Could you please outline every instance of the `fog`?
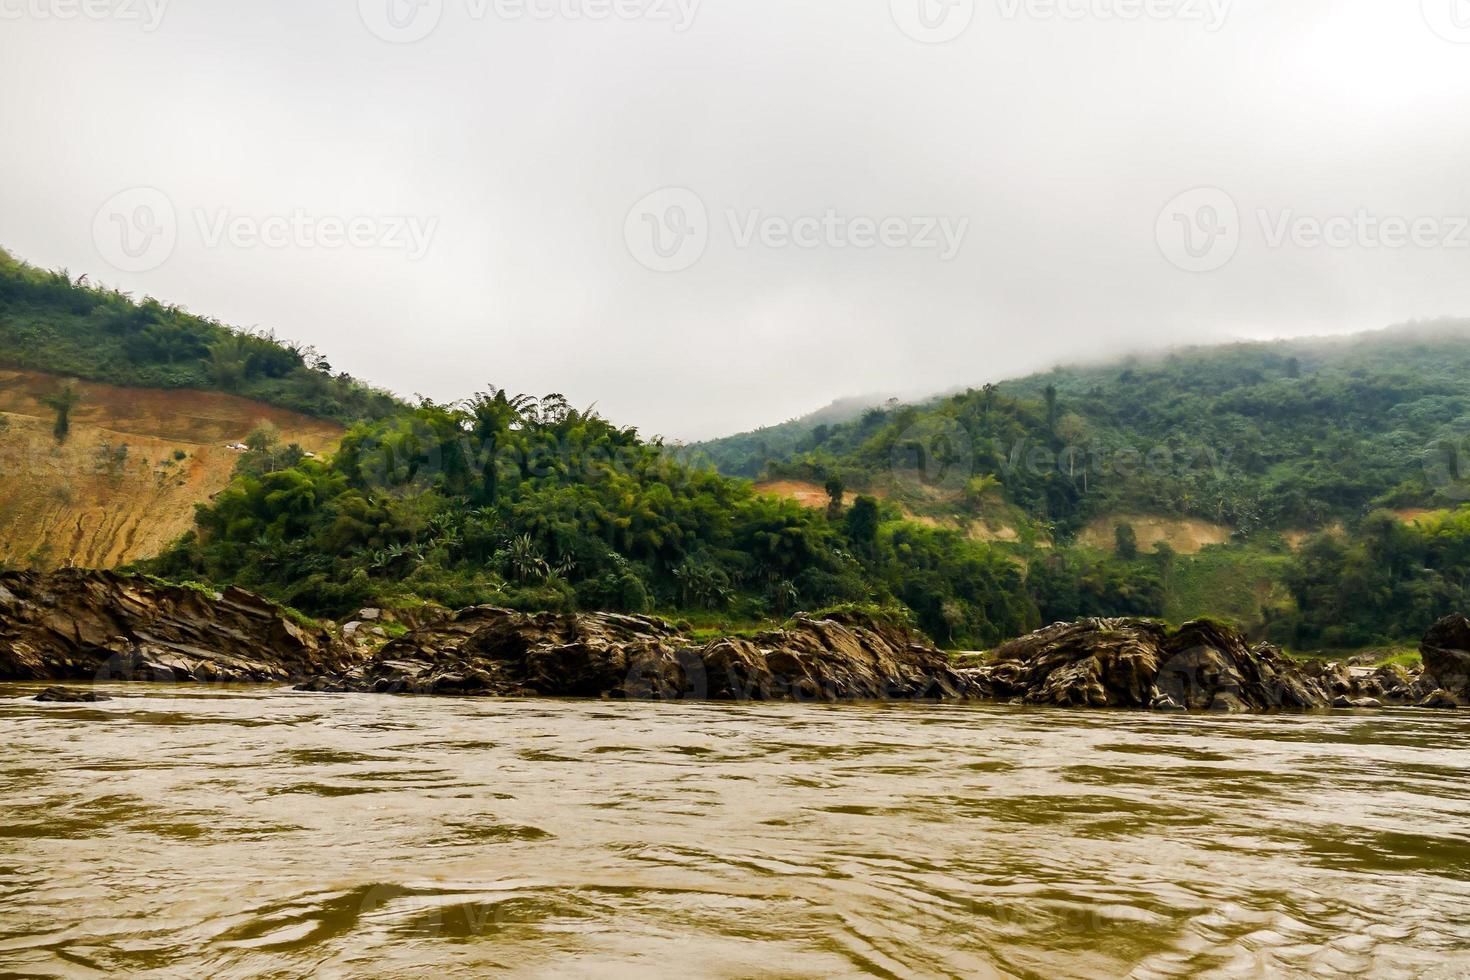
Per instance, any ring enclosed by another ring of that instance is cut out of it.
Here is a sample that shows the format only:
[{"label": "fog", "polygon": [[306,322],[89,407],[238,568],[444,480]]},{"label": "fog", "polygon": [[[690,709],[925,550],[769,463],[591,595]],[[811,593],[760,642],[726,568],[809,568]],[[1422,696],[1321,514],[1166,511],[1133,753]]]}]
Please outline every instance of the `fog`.
[{"label": "fog", "polygon": [[401,393],[451,400],[487,386],[562,394],[645,431],[690,440],[780,421],[851,393],[937,391],[1118,351],[1214,340],[1348,332],[1416,318],[1470,313],[1470,126],[1470,4],[1463,0],[734,0],[253,0],[249,5],[156,0],[0,0],[0,244],[26,259],[319,347],[336,367]]}]

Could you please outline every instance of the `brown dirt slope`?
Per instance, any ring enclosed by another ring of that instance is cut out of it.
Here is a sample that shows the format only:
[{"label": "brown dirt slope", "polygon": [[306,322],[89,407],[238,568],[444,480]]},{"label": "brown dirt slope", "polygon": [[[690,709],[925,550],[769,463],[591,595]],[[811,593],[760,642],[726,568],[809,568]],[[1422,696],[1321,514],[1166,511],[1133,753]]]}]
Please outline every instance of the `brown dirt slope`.
[{"label": "brown dirt slope", "polygon": [[331,452],[343,434],[340,426],[234,396],[211,392],[119,388],[90,382],[75,383],[83,398],[73,412],[71,436],[59,447],[52,436],[55,413],[40,401],[61,386],[61,378],[33,372],[0,370],[0,563],[44,569],[69,565],[108,568],[153,555],[193,526],[194,508],[228,485],[238,456],[224,446],[243,439],[259,422],[269,421],[279,429],[283,439],[316,453]]},{"label": "brown dirt slope", "polygon": [[1128,523],[1133,526],[1140,550],[1146,553],[1152,550],[1160,542],[1166,543],[1177,553],[1189,555],[1197,554],[1206,546],[1227,543],[1231,535],[1230,528],[1196,519],[1163,517],[1152,515],[1114,514],[1099,518],[1090,523],[1079,536],[1079,542],[1085,545],[1111,551],[1116,545],[1116,526],[1121,523]]}]

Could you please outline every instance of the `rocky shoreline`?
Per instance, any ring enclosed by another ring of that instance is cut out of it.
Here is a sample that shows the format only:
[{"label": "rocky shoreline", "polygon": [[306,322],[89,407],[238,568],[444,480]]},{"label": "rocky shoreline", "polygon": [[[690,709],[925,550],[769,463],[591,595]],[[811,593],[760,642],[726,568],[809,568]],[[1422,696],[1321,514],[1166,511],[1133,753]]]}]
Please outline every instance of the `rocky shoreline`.
[{"label": "rocky shoreline", "polygon": [[360,657],[325,628],[295,622],[279,605],[234,587],[218,593],[161,584],[147,578],[104,571],[68,569],[50,573],[0,573],[0,680],[291,682],[328,670],[344,669]]},{"label": "rocky shoreline", "polygon": [[[529,614],[491,607],[469,607],[412,629],[374,648],[360,622],[338,632],[302,623],[269,601],[235,588],[217,594],[108,571],[0,574],[0,680],[287,682],[306,692],[466,696],[745,701],[970,700],[1070,708],[1236,712],[1399,706],[1463,708],[1470,700],[1470,620],[1459,614],[1436,623],[1423,642],[1425,670],[1416,674],[1394,665],[1366,671],[1339,664],[1294,661],[1267,644],[1251,645],[1227,625],[1199,621],[1176,629],[1145,619],[1093,619],[1054,625],[1005,644],[987,655],[953,660],[922,637],[892,623],[857,614],[799,615],[782,629],[700,642],[658,618],[607,613]],[[47,700],[68,700],[53,688]]]},{"label": "rocky shoreline", "polygon": [[385,644],[370,660],[345,672],[323,675],[301,685],[300,690],[474,696],[523,696],[690,700],[830,700],[960,699],[980,696],[981,690],[942,653],[901,628],[859,617],[797,618],[785,629],[748,637],[723,637],[700,645],[660,619],[605,613],[575,614],[527,614],[491,607],[472,607]]}]

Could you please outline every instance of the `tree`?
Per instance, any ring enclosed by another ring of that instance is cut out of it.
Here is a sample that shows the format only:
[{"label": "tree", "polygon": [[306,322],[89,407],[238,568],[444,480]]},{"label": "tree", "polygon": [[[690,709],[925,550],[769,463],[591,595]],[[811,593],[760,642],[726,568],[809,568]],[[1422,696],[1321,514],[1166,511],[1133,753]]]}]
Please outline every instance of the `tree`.
[{"label": "tree", "polygon": [[1055,385],[1048,384],[1043,392],[1046,406],[1046,422],[1047,430],[1050,434],[1055,435],[1058,418],[1058,391]]},{"label": "tree", "polygon": [[829,498],[829,503],[827,511],[829,520],[836,521],[841,517],[845,490],[845,485],[840,477],[834,475],[827,478],[825,485],[825,490]]},{"label": "tree", "polygon": [[874,497],[864,495],[858,497],[848,512],[846,518],[846,531],[849,538],[859,549],[870,555],[874,553],[880,519],[878,503]]},{"label": "tree", "polygon": [[55,411],[56,417],[53,429],[53,436],[58,444],[65,443],[70,431],[70,415],[83,398],[73,383],[67,382],[58,390],[42,399],[43,404]]},{"label": "tree", "polygon": [[1135,529],[1130,523],[1125,522],[1115,525],[1115,544],[1118,557],[1127,561],[1135,560],[1139,554],[1139,548]]},{"label": "tree", "polygon": [[550,573],[549,565],[529,535],[523,534],[513,538],[502,554],[502,561],[511,577],[520,584],[545,579]]},{"label": "tree", "polygon": [[244,445],[253,452],[264,453],[269,452],[275,448],[280,439],[279,429],[271,422],[267,420],[261,420],[245,438]]}]

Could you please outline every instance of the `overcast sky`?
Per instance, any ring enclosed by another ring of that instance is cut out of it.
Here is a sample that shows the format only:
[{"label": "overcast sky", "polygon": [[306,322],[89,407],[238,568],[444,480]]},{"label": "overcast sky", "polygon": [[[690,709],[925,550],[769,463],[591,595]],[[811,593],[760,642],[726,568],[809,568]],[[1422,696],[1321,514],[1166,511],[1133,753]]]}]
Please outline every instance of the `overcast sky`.
[{"label": "overcast sky", "polygon": [[534,393],[556,391],[648,433],[695,439],[780,421],[850,393],[939,391],[1103,353],[1201,340],[1355,331],[1420,317],[1470,314],[1470,0],[485,0],[0,0],[0,244],[25,258],[319,347],[340,368],[401,393],[454,399],[491,384]]}]

